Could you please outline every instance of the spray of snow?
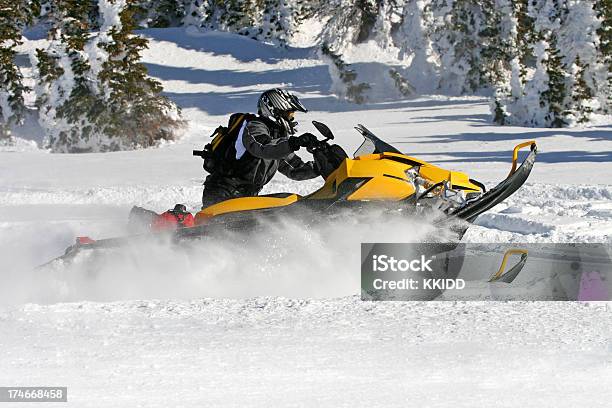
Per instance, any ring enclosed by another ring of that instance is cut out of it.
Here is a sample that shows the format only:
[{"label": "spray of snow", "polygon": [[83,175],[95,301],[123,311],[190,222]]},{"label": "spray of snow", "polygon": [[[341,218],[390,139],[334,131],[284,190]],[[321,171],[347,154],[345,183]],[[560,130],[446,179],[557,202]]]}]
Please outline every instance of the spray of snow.
[{"label": "spray of snow", "polygon": [[[20,228],[19,246],[10,245],[7,236],[2,247],[13,254],[2,253],[1,279],[8,284],[0,286],[0,300],[10,303],[31,302],[42,303],[64,301],[93,300],[100,301],[151,298],[246,297],[260,296],[329,297],[359,294],[360,276],[360,243],[365,242],[416,242],[434,239],[434,227],[428,223],[407,218],[405,213],[383,217],[378,210],[360,216],[344,213],[331,220],[307,228],[302,222],[286,219],[263,226],[256,232],[248,235],[227,233],[222,236],[174,245],[168,242],[136,242],[124,248],[81,252],[70,262],[57,261],[39,269],[33,269],[30,260],[42,251],[49,252],[44,243],[63,238],[49,235],[50,231],[62,235],[71,233],[51,228],[40,236],[40,232],[30,235]],[[436,239],[451,239],[452,233],[438,232]],[[30,241],[29,247],[22,244]]]}]

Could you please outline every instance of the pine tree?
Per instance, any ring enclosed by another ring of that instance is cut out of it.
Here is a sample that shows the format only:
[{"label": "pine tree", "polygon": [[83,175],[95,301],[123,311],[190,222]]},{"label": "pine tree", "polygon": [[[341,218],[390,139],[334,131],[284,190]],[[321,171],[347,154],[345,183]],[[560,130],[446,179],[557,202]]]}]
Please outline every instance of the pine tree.
[{"label": "pine tree", "polygon": [[320,36],[321,43],[326,44],[333,49],[337,51],[345,50],[349,46],[367,41],[369,39],[377,20],[377,15],[379,8],[386,4],[381,0],[331,0],[322,4],[318,11],[317,15],[323,18],[329,18]]},{"label": "pine tree", "polygon": [[294,31],[297,11],[293,5],[287,0],[264,0],[261,26],[257,38],[258,39],[271,42],[276,45],[286,47]]},{"label": "pine tree", "polygon": [[383,49],[387,49],[395,46],[394,41],[395,34],[396,34],[402,24],[403,18],[404,0],[380,0],[377,5],[378,9],[376,13],[376,20],[367,39],[372,40]]},{"label": "pine tree", "polygon": [[572,73],[574,78],[571,96],[571,100],[573,108],[572,116],[577,123],[586,123],[590,121],[593,111],[593,99],[594,95],[592,89],[587,84],[585,78],[586,67],[580,60],[580,56],[576,56],[576,60],[572,68]]},{"label": "pine tree", "polygon": [[603,56],[609,61],[612,57],[612,0],[599,0],[595,2],[595,7],[598,17],[601,18],[601,23],[597,32],[600,38],[600,46],[599,48]]},{"label": "pine tree", "polygon": [[131,33],[135,27],[135,15],[139,10],[137,1],[109,0],[100,0],[99,4],[103,22],[98,33],[92,34],[88,31],[87,16],[89,3],[76,0],[63,0],[55,3],[53,39],[48,50],[37,50],[36,67],[38,82],[37,90],[40,121],[47,134],[47,146],[57,152],[76,152],[107,151],[152,146],[162,139],[172,139],[174,130],[181,124],[178,110],[169,100],[161,95],[161,84],[147,76],[146,68],[140,61],[140,53],[147,45],[147,40]]},{"label": "pine tree", "polygon": [[134,15],[138,25],[149,27],[162,28],[179,26],[185,17],[189,6],[184,0],[141,0],[131,6],[138,8]]},{"label": "pine tree", "polygon": [[198,28],[205,27],[209,24],[215,9],[214,4],[209,0],[187,0],[185,8],[185,16],[183,19],[183,24],[187,26],[193,26]]},{"label": "pine tree", "polygon": [[[571,88],[568,86],[570,75],[559,46],[559,35],[562,24],[561,16],[567,16],[568,11],[565,0],[539,0],[527,3],[527,15],[523,15],[525,3],[516,3],[517,27],[517,53],[510,62],[511,73],[509,86],[511,90],[506,98],[501,92],[497,92],[492,104],[492,108],[496,121],[502,124],[509,123],[517,125],[561,127],[569,124],[572,112],[569,106]],[[530,47],[531,51],[525,50],[526,45]]]},{"label": "pine tree", "polygon": [[213,0],[217,8],[215,13],[216,19],[213,27],[226,31],[235,32],[239,34],[249,36],[256,35],[257,29],[257,20],[261,14],[259,9],[255,0],[229,0],[225,1],[217,0]]},{"label": "pine tree", "polygon": [[486,19],[479,2],[472,0],[456,0],[453,4],[448,17],[450,23],[448,27],[444,28],[446,39],[450,46],[449,52],[441,54],[441,74],[440,87],[448,92],[455,94],[473,93],[487,85],[484,75],[481,58],[482,46],[480,35],[486,23]]},{"label": "pine tree", "polygon": [[527,71],[527,67],[532,67],[536,64],[532,46],[536,42],[535,25],[535,20],[530,10],[530,5],[533,0],[515,0],[515,5],[517,24],[517,47],[520,70],[520,81],[524,83],[526,79]]},{"label": "pine tree", "polygon": [[434,19],[431,0],[408,0],[403,8],[401,24],[399,30],[399,34],[396,41],[398,45],[400,53],[400,58],[410,58],[411,60],[408,70],[416,80],[415,83],[421,84],[420,88],[426,92],[431,92],[437,87],[439,63],[439,58],[435,51],[432,39],[432,35],[434,28]]},{"label": "pine tree", "polygon": [[415,87],[397,70],[392,68],[389,72],[390,77],[393,79],[395,86],[402,96],[413,96],[416,92]]},{"label": "pine tree", "polygon": [[147,76],[147,69],[140,61],[142,51],[147,48],[148,40],[132,33],[136,26],[134,16],[137,11],[136,4],[128,2],[126,6],[118,11],[119,22],[109,26],[107,42],[101,42],[98,46],[107,54],[107,59],[102,63],[100,72],[97,76],[99,89],[103,98],[103,109],[98,110],[93,118],[96,127],[111,141],[104,149],[113,150],[153,146],[160,140],[170,140],[174,138],[174,131],[181,125],[180,112],[176,106],[161,94],[162,88],[161,83]]},{"label": "pine tree", "polygon": [[89,31],[92,2],[75,0],[58,0],[53,5],[50,17],[54,21],[51,44],[47,50],[37,50],[37,59],[35,63],[38,72],[37,101],[41,125],[46,132],[46,146],[56,151],[78,150],[78,146],[90,138],[93,128],[89,120],[93,110],[98,109],[99,105],[89,76],[90,66],[85,48],[90,36]]},{"label": "pine tree", "polygon": [[562,127],[568,125],[567,118],[568,113],[565,106],[567,96],[566,81],[567,73],[563,64],[561,54],[557,46],[557,41],[555,33],[551,33],[549,40],[548,57],[546,60],[546,72],[548,76],[548,87],[541,93],[540,100],[541,106],[548,106],[548,111],[546,118],[546,125],[552,127]]},{"label": "pine tree", "polygon": [[[605,92],[606,84],[606,68],[598,54],[598,47],[600,40],[597,32],[600,22],[597,17],[591,0],[568,0],[566,12],[561,17],[561,26],[558,33],[559,43],[559,49],[562,50],[563,61],[572,75],[568,75],[567,87],[572,93],[572,97],[567,102],[567,109],[573,112],[572,116],[581,118],[580,123],[586,122],[586,118],[590,116],[593,110],[597,110],[601,104],[605,104],[605,98],[596,98],[597,94]],[[587,100],[580,100],[583,96]],[[589,109],[583,113],[582,109]]]},{"label": "pine tree", "polygon": [[482,4],[486,7],[483,13],[486,17],[486,28],[480,33],[484,40],[482,55],[484,70],[484,75],[486,82],[498,88],[502,86],[507,94],[510,91],[509,80],[511,76],[512,67],[511,69],[512,60],[519,55],[518,46],[518,22],[513,5],[512,0],[495,0],[489,4]]},{"label": "pine tree", "polygon": [[513,94],[521,95],[522,87],[519,80],[518,86],[519,90],[515,89],[516,83],[514,66],[518,61],[519,50],[517,46],[518,42],[518,20],[516,16],[516,10],[511,0],[496,0],[494,6],[490,11],[489,22],[486,32],[488,41],[483,51],[483,63],[488,81],[494,88],[494,93],[492,105],[493,121],[502,125],[506,124],[508,113],[505,105],[513,98]]},{"label": "pine tree", "polygon": [[322,59],[327,59],[331,77],[332,77],[332,92],[335,92],[337,95],[357,104],[362,104],[366,102],[366,98],[365,91],[370,90],[370,85],[366,83],[356,83],[357,75],[342,59],[337,53],[333,52],[327,44],[323,44],[320,50]]},{"label": "pine tree", "polygon": [[612,0],[596,0],[595,7],[598,17],[602,20],[597,33],[599,35],[600,41],[598,49],[600,61],[607,69],[607,82],[606,86],[602,86],[600,92],[601,96],[599,98],[602,102],[603,113],[612,113]]},{"label": "pine tree", "polygon": [[0,0],[0,139],[11,139],[11,127],[22,125],[26,110],[24,99],[24,94],[30,90],[23,83],[23,76],[15,61],[16,52],[15,48],[22,43],[22,30],[24,25],[32,21],[32,17],[39,13],[39,3],[26,0],[10,1]]}]

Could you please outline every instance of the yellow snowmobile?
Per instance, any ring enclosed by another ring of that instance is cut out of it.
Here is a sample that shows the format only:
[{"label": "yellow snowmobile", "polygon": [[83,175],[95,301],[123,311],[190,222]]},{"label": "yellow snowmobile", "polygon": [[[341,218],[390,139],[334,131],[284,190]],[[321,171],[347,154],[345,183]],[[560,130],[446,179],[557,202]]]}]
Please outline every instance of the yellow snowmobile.
[{"label": "yellow snowmobile", "polygon": [[[527,141],[516,146],[513,151],[512,168],[508,177],[495,187],[487,191],[484,185],[461,172],[447,170],[405,154],[380,139],[362,125],[355,127],[365,140],[351,159],[340,146],[328,143],[335,138],[332,132],[324,123],[313,121],[314,125],[324,138],[306,149],[313,154],[316,169],[325,181],[323,186],[311,194],[304,196],[286,193],[230,199],[202,209],[195,216],[195,225],[160,232],[141,234],[128,237],[94,240],[87,237],[79,237],[60,259],[72,258],[79,250],[119,246],[138,238],[170,234],[175,241],[208,237],[222,230],[247,230],[262,220],[288,215],[295,217],[303,213],[316,214],[318,219],[330,216],[342,209],[357,211],[373,206],[384,205],[388,208],[417,211],[434,207],[442,214],[441,220],[464,220],[470,223],[479,215],[501,202],[516,191],[528,178],[536,158],[536,141]],[[518,151],[525,147],[531,148],[528,154],[520,166],[518,162]],[[463,226],[458,234],[462,236],[468,226]]]}]

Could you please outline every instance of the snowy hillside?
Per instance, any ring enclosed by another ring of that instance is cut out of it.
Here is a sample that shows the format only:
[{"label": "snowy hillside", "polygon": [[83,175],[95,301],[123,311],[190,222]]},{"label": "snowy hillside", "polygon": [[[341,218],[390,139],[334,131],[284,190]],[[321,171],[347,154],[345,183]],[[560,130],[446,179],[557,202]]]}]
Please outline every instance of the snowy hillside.
[{"label": "snowy hillside", "polygon": [[[513,145],[535,138],[540,152],[529,183],[504,203],[478,219],[464,239],[475,242],[612,242],[612,120],[605,118],[589,128],[541,129],[491,125],[488,98],[432,96],[359,105],[338,101],[330,92],[332,78],[313,48],[278,49],[237,35],[171,28],[144,30],[151,43],[143,58],[151,75],[162,82],[166,95],[180,107],[189,125],[181,139],[154,149],[82,155],[50,154],[26,140],[41,141],[34,128],[18,145],[0,149],[0,305],[0,348],[6,356],[0,360],[0,385],[68,385],[70,406],[407,406],[608,406],[612,376],[612,311],[607,304],[549,303],[363,303],[355,298],[359,288],[359,243],[365,241],[411,241],[428,227],[411,221],[396,226],[377,221],[371,225],[306,231],[289,224],[278,239],[257,241],[248,249],[231,242],[212,248],[190,248],[193,257],[173,253],[169,248],[145,247],[101,266],[88,256],[75,268],[55,268],[42,274],[32,268],[58,255],[80,234],[98,238],[124,234],[129,207],[137,205],[160,211],[184,201],[192,211],[199,208],[204,175],[200,159],[190,155],[209,141],[208,135],[234,111],[254,111],[260,91],[279,86],[296,92],[310,111],[299,116],[301,131],[314,131],[311,120],[325,121],[336,134],[336,142],[351,152],[362,142],[353,126],[360,123],[403,151],[446,168],[463,171],[491,187],[509,173]],[[313,192],[323,181],[294,182],[278,174],[264,192]]]}]

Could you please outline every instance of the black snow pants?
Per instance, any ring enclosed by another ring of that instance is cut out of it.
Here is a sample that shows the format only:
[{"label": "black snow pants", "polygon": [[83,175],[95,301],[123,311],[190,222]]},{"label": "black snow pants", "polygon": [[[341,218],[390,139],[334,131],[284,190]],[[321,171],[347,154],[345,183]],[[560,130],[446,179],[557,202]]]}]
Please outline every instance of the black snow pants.
[{"label": "black snow pants", "polygon": [[204,188],[202,196],[202,208],[205,208],[223,201],[233,198],[252,196],[257,196],[260,190],[261,189],[250,188],[246,186],[234,186],[231,180],[209,180],[209,177],[204,184]]}]

